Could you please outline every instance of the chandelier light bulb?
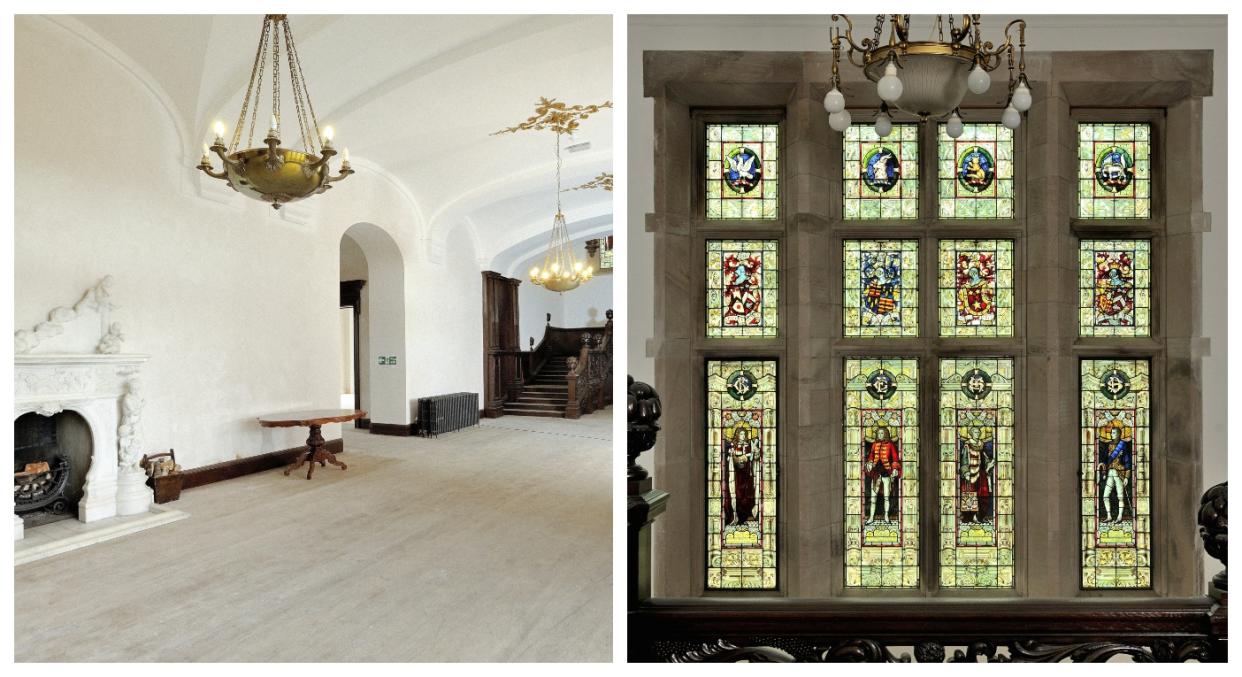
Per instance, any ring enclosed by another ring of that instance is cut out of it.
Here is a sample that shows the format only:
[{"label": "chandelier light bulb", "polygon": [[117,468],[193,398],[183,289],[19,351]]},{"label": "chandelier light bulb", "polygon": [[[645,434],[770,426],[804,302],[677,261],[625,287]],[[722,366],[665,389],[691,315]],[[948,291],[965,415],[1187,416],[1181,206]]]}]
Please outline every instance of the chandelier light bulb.
[{"label": "chandelier light bulb", "polygon": [[829,121],[830,126],[834,131],[843,132],[850,127],[852,120],[849,110],[842,110],[829,115]]},{"label": "chandelier light bulb", "polygon": [[326,126],[323,131],[323,145],[326,147],[330,147],[334,139],[335,133],[335,129],[331,126]]},{"label": "chandelier light bulb", "polygon": [[879,137],[884,138],[891,134],[893,125],[891,119],[888,114],[882,112],[877,118],[874,125],[874,130]]},{"label": "chandelier light bulb", "polygon": [[955,109],[947,122],[946,129],[947,134],[950,138],[957,139],[964,133],[964,125],[962,120],[958,113],[957,109]]},{"label": "chandelier light bulb", "polygon": [[887,102],[894,103],[901,97],[903,90],[903,85],[901,81],[897,76],[897,72],[896,65],[890,61],[885,68],[885,75],[877,82],[877,91],[880,98]]},{"label": "chandelier light bulb", "polygon": [[344,147],[342,157],[344,163],[350,163],[350,155],[348,147]]},{"label": "chandelier light bulb", "polygon": [[844,96],[835,85],[826,95],[824,99],[824,107],[829,114],[837,113],[843,111],[845,106]]},{"label": "chandelier light bulb", "polygon": [[1017,111],[1022,112],[1028,111],[1032,104],[1032,99],[1030,91],[1026,84],[1025,79],[1019,80],[1019,82],[1012,95],[1012,105]]},{"label": "chandelier light bulb", "polygon": [[208,144],[204,143],[203,146],[203,158],[206,159],[209,157],[209,148]]},{"label": "chandelier light bulb", "polygon": [[218,141],[222,141],[226,131],[226,128],[223,122],[219,120],[216,120],[213,125],[213,129],[215,136]]},{"label": "chandelier light bulb", "polygon": [[1012,130],[1017,129],[1020,125],[1021,119],[1021,115],[1012,102],[1011,102],[1003,112],[1001,120],[1002,124],[1007,128]]},{"label": "chandelier light bulb", "polygon": [[270,125],[269,129],[273,132],[278,131],[278,121],[276,115],[272,113],[270,120]]},{"label": "chandelier light bulb", "polygon": [[967,82],[969,90],[975,94],[983,94],[987,92],[991,83],[991,79],[987,72],[984,70],[980,64],[976,64],[969,74]]}]

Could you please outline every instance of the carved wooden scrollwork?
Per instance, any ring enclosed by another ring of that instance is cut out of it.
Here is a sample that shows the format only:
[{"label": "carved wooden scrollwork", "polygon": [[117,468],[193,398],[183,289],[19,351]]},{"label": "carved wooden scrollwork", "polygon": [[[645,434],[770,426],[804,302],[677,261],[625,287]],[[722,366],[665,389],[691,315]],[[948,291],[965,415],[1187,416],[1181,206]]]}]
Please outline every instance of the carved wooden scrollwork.
[{"label": "carved wooden scrollwork", "polygon": [[644,382],[636,382],[632,376],[627,376],[627,452],[628,458],[627,479],[632,480],[642,480],[648,476],[647,471],[636,463],[637,457],[654,446],[660,428],[657,422],[661,415],[661,405],[659,397],[654,388]]},{"label": "carved wooden scrollwork", "polygon": [[[1227,481],[1209,488],[1202,497],[1198,517],[1199,531],[1206,552],[1227,567]],[[1221,591],[1227,590],[1227,568],[1213,577],[1213,584]]]},{"label": "carved wooden scrollwork", "polygon": [[[1037,640],[1014,640],[1003,644],[1004,651],[991,641],[977,641],[956,649],[949,655],[945,644],[928,641],[914,644],[914,660],[922,663],[967,663],[983,662],[1010,663],[1052,663],[1061,662],[1092,663],[1105,662],[1120,657],[1127,657],[1135,663],[1213,661],[1212,647],[1204,637],[1178,640],[1154,640],[1149,643],[1134,643],[1119,641],[1102,641],[1062,644],[1045,643]],[[883,642],[871,639],[856,639],[844,640],[810,650],[791,651],[758,642],[771,640],[765,637],[755,643],[742,645],[723,639],[668,654],[668,662],[746,662],[911,663],[913,658],[907,653],[896,654]]]}]

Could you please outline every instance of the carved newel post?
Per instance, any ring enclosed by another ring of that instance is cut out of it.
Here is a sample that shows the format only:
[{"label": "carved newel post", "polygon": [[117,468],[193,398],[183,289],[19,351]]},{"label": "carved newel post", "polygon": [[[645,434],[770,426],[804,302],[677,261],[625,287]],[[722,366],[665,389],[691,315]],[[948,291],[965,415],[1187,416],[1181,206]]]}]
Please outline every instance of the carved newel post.
[{"label": "carved newel post", "polygon": [[1209,594],[1216,602],[1211,615],[1211,631],[1213,638],[1213,649],[1217,660],[1227,660],[1227,639],[1228,633],[1227,604],[1227,481],[1209,488],[1202,497],[1198,516],[1199,532],[1204,544],[1205,551],[1212,557],[1220,561],[1226,568],[1214,576],[1209,586]]},{"label": "carved newel post", "polygon": [[630,375],[627,379],[627,473],[628,571],[629,605],[631,609],[651,596],[651,527],[656,517],[664,511],[669,496],[667,492],[652,487],[652,480],[645,469],[636,463],[638,456],[655,445],[659,429],[658,420],[662,412],[659,397],[651,385],[636,381]]}]

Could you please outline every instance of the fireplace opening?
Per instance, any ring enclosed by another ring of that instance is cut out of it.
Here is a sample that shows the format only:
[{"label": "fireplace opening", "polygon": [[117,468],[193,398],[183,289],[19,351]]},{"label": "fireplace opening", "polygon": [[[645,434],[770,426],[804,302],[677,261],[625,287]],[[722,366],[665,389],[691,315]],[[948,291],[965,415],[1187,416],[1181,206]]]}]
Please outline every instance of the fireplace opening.
[{"label": "fireplace opening", "polygon": [[15,511],[23,520],[25,530],[65,519],[76,519],[92,454],[92,438],[88,422],[76,412],[64,411],[50,416],[28,413],[18,417],[14,424],[15,443],[14,452],[15,487],[14,492]]}]

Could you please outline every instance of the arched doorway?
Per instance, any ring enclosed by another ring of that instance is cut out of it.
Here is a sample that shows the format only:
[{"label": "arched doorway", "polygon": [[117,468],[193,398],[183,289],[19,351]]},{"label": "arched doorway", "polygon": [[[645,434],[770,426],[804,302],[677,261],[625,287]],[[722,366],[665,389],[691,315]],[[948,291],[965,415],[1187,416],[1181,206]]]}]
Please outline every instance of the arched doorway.
[{"label": "arched doorway", "polygon": [[[342,348],[341,367],[343,395],[354,394],[359,407],[368,412],[367,417],[374,433],[376,426],[409,426],[410,410],[406,393],[406,361],[404,279],[403,257],[395,240],[379,226],[365,222],[352,225],[342,236],[340,244],[340,280],[342,284]],[[355,304],[345,308],[347,288],[356,288]],[[342,406],[350,406],[343,397]]]}]

